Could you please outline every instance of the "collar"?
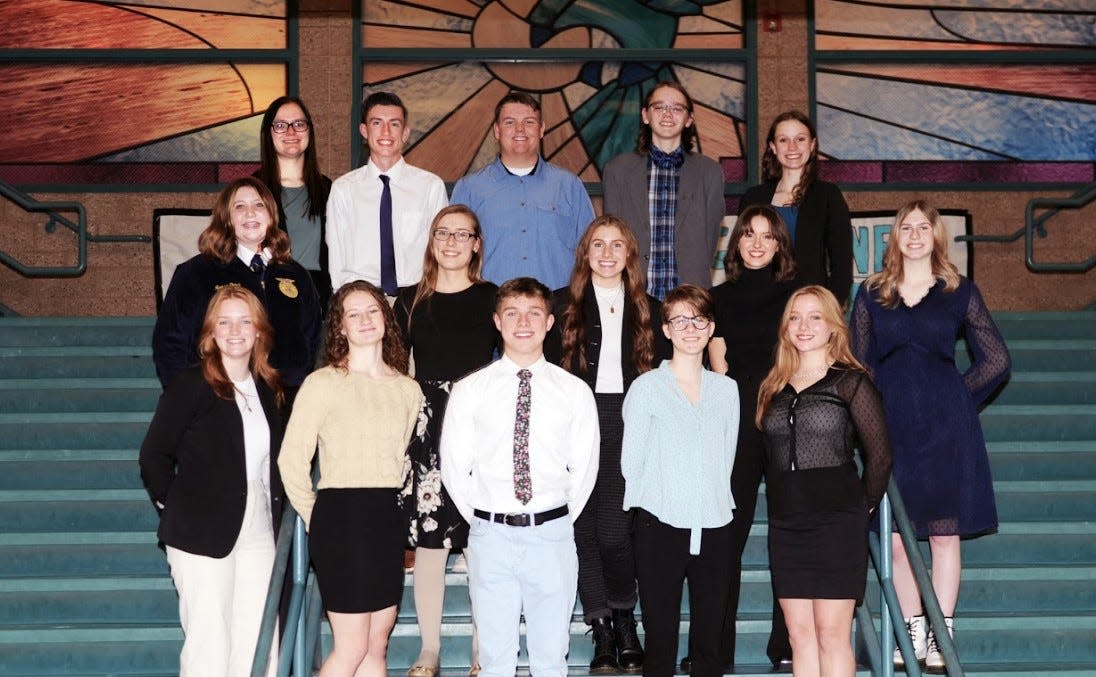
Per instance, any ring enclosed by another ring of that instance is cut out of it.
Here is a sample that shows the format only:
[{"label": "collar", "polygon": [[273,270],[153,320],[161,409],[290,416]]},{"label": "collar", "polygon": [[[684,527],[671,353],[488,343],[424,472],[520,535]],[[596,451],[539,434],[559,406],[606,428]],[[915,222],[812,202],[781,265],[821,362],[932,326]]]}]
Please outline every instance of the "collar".
[{"label": "collar", "polygon": [[516,377],[518,371],[522,369],[528,369],[535,375],[542,373],[547,369],[547,361],[543,354],[531,365],[524,367],[518,365],[507,356],[504,353],[499,359],[500,368],[506,373]]},{"label": "collar", "polygon": [[402,155],[399,160],[390,168],[386,171],[381,171],[377,165],[370,161],[366,165],[369,173],[373,178],[377,178],[382,174],[389,176],[394,181],[398,182],[402,174],[404,169],[407,165]]},{"label": "collar", "polygon": [[[245,265],[250,266],[254,255],[256,252],[241,244],[238,244],[237,253],[237,258],[242,261]],[[272,258],[272,255],[269,248],[263,248],[260,253],[264,262],[268,266]]]},{"label": "collar", "polygon": [[675,169],[679,168],[683,165],[685,158],[684,148],[681,146],[669,154],[662,151],[652,144],[649,150],[649,162],[661,168],[668,169]]},{"label": "collar", "polygon": [[[506,173],[512,176],[519,176],[511,171],[502,160],[500,155],[498,158],[498,162],[500,166]],[[535,175],[542,161],[538,154],[537,160],[533,167],[526,176],[530,176]]]}]

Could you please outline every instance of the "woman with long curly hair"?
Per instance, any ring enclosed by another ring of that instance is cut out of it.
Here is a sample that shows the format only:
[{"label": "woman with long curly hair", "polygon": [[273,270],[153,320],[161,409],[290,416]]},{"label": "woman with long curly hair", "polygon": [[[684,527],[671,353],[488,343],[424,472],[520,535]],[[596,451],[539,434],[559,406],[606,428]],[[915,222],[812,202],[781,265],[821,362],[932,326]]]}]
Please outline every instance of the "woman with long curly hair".
[{"label": "woman with long curly hair", "polygon": [[[406,528],[398,498],[404,479],[408,442],[418,419],[423,397],[417,382],[407,376],[408,358],[395,317],[381,290],[362,280],[345,284],[333,295],[326,321],[326,352],[323,366],[304,380],[288,425],[278,463],[288,498],[310,531],[309,550],[334,638],[333,649],[320,671],[321,676],[385,676],[388,637],[394,624],[403,582],[403,556]],[[312,490],[311,463],[318,446],[321,474],[317,492]]]},{"label": "woman with long curly hair", "polygon": [[[768,546],[773,589],[787,622],[792,652],[792,670],[798,676],[852,677],[856,670],[851,638],[853,610],[863,600],[867,570],[869,517],[885,491],[891,469],[891,454],[882,402],[868,374],[851,352],[848,329],[835,296],[826,289],[813,284],[793,292],[782,315],[774,366],[760,387],[755,421],[766,437],[766,482],[768,502]],[[860,447],[864,475],[859,477],[853,451]]]},{"label": "woman with long curly hair", "polygon": [[[200,364],[183,369],[164,390],[140,451],[141,477],[161,517],[157,536],[164,544],[179,599],[180,616],[185,638],[180,660],[180,674],[186,677],[250,674],[275,552],[275,540],[283,511],[283,490],[275,464],[282,437],[282,389],[279,375],[267,361],[274,342],[273,329],[258,298],[241,285],[227,285],[214,292],[205,312],[198,338]],[[270,661],[267,674],[274,674],[275,661]]]},{"label": "woman with long curly hair", "polygon": [[622,408],[624,396],[634,379],[669,356],[669,347],[660,330],[660,303],[645,292],[645,279],[636,238],[623,220],[606,214],[593,220],[579,241],[569,286],[554,292],[554,315],[558,318],[544,346],[548,359],[585,380],[594,392],[598,410],[601,438],[599,471],[593,494],[575,525],[575,537],[579,560],[579,592],[586,622],[593,628],[594,654],[590,666],[591,674],[642,671],[644,653],[637,636],[633,610],[637,600],[635,568],[630,535],[630,513],[622,509],[624,479],[619,466],[623,429]]},{"label": "woman with long curly hair", "polygon": [[[440,210],[433,220],[423,263],[423,279],[416,285],[399,289],[394,307],[395,316],[415,363],[415,376],[425,396],[425,405],[409,449],[411,468],[402,495],[409,520],[408,544],[415,548],[414,597],[422,645],[420,654],[408,671],[409,677],[435,677],[440,667],[441,622],[445,589],[445,570],[450,550],[467,547],[469,527],[441,483],[439,445],[443,418],[452,382],[491,362],[499,337],[493,321],[497,286],[482,279],[483,234],[477,216],[466,205],[452,205]],[[477,663],[477,649],[473,641],[472,664]]]},{"label": "woman with long curly hair", "polygon": [[[1006,346],[975,285],[961,275],[947,257],[947,234],[938,211],[923,200],[914,200],[899,210],[885,251],[883,270],[869,278],[856,295],[852,316],[854,349],[874,377],[883,397],[895,452],[895,478],[917,537],[929,540],[932,558],[932,583],[948,627],[927,629],[918,590],[901,538],[894,537],[894,583],[917,658],[933,670],[946,667],[936,639],[937,633],[952,632],[952,619],[958,599],[961,566],[960,539],[997,531],[997,514],[986,446],[977,410],[1009,375],[1010,357]],[[955,366],[955,342],[963,334],[974,355],[970,366],[961,374]],[[904,659],[896,649],[894,662],[904,666]]]}]

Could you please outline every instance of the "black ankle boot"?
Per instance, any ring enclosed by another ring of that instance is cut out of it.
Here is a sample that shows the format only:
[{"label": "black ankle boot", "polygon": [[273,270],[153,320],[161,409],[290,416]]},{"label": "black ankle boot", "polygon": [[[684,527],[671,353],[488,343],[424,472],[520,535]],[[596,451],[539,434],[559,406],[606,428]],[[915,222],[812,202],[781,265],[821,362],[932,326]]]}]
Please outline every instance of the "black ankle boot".
[{"label": "black ankle boot", "polygon": [[614,631],[618,652],[620,669],[626,673],[637,674],[643,672],[644,652],[637,634],[636,623],[632,609],[613,609],[612,614]]},{"label": "black ankle boot", "polygon": [[590,663],[589,671],[590,675],[600,675],[617,674],[620,669],[617,662],[617,653],[612,624],[608,617],[596,618],[590,623],[594,646],[593,657]]}]

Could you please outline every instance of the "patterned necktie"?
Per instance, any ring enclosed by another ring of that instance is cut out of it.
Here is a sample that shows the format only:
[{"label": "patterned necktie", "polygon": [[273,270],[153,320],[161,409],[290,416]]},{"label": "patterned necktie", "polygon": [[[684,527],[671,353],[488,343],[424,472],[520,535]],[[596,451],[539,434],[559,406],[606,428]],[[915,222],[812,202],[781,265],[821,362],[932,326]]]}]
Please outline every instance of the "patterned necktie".
[{"label": "patterned necktie", "polygon": [[380,254],[381,286],[387,296],[395,296],[397,291],[397,284],[393,234],[392,211],[392,198],[390,186],[390,177],[382,174],[378,177],[384,183],[380,204]]},{"label": "patterned necktie", "polygon": [[261,278],[262,278],[266,268],[266,265],[260,253],[255,253],[250,264],[250,269]]},{"label": "patterned necktie", "polygon": [[528,442],[529,438],[529,416],[531,401],[531,392],[530,385],[531,371],[527,369],[522,369],[518,372],[519,384],[516,411],[513,454],[515,496],[523,505],[528,504],[532,496],[531,480],[529,470]]}]

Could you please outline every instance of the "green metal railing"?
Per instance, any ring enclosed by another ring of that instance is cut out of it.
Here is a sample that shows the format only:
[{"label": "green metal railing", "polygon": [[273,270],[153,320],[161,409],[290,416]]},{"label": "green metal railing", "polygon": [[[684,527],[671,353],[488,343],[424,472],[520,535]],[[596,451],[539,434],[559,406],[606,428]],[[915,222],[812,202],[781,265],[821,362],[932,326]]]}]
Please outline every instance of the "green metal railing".
[{"label": "green metal railing", "polygon": [[887,491],[879,506],[880,533],[869,533],[869,549],[880,586],[880,632],[876,633],[874,622],[864,604],[857,609],[856,621],[866,649],[872,674],[884,677],[892,677],[894,673],[892,657],[896,639],[905,662],[905,672],[910,677],[921,677],[922,671],[915,655],[911,640],[906,630],[901,609],[893,582],[892,523],[896,524],[920,591],[924,611],[932,628],[937,629],[936,640],[945,660],[947,674],[951,677],[963,677],[964,673],[954,641],[945,628],[945,621],[927,569],[898,489],[892,476]]},{"label": "green metal railing", "polygon": [[[1029,200],[1026,207],[1024,225],[1012,233],[1004,235],[963,235],[955,237],[955,241],[1008,243],[1016,241],[1023,237],[1025,241],[1025,258],[1027,267],[1034,272],[1085,272],[1096,267],[1096,254],[1081,262],[1040,263],[1034,260],[1034,241],[1036,236],[1043,238],[1047,237],[1046,223],[1065,208],[1079,209],[1096,200],[1096,182],[1076,191],[1072,196],[1059,198],[1043,197]],[[1036,209],[1047,209],[1036,216]]]},{"label": "green metal railing", "polygon": [[[0,262],[27,277],[77,277],[87,271],[87,242],[105,242],[116,243],[129,242],[146,243],[151,242],[151,237],[144,235],[107,235],[99,236],[88,233],[86,210],[81,202],[73,201],[40,201],[5,182],[0,181],[0,194],[28,212],[42,212],[47,218],[44,228],[47,233],[54,233],[59,225],[77,234],[77,262],[70,266],[34,266],[26,265],[5,252],[0,251]],[[75,223],[60,212],[75,212],[77,216]]]}]

